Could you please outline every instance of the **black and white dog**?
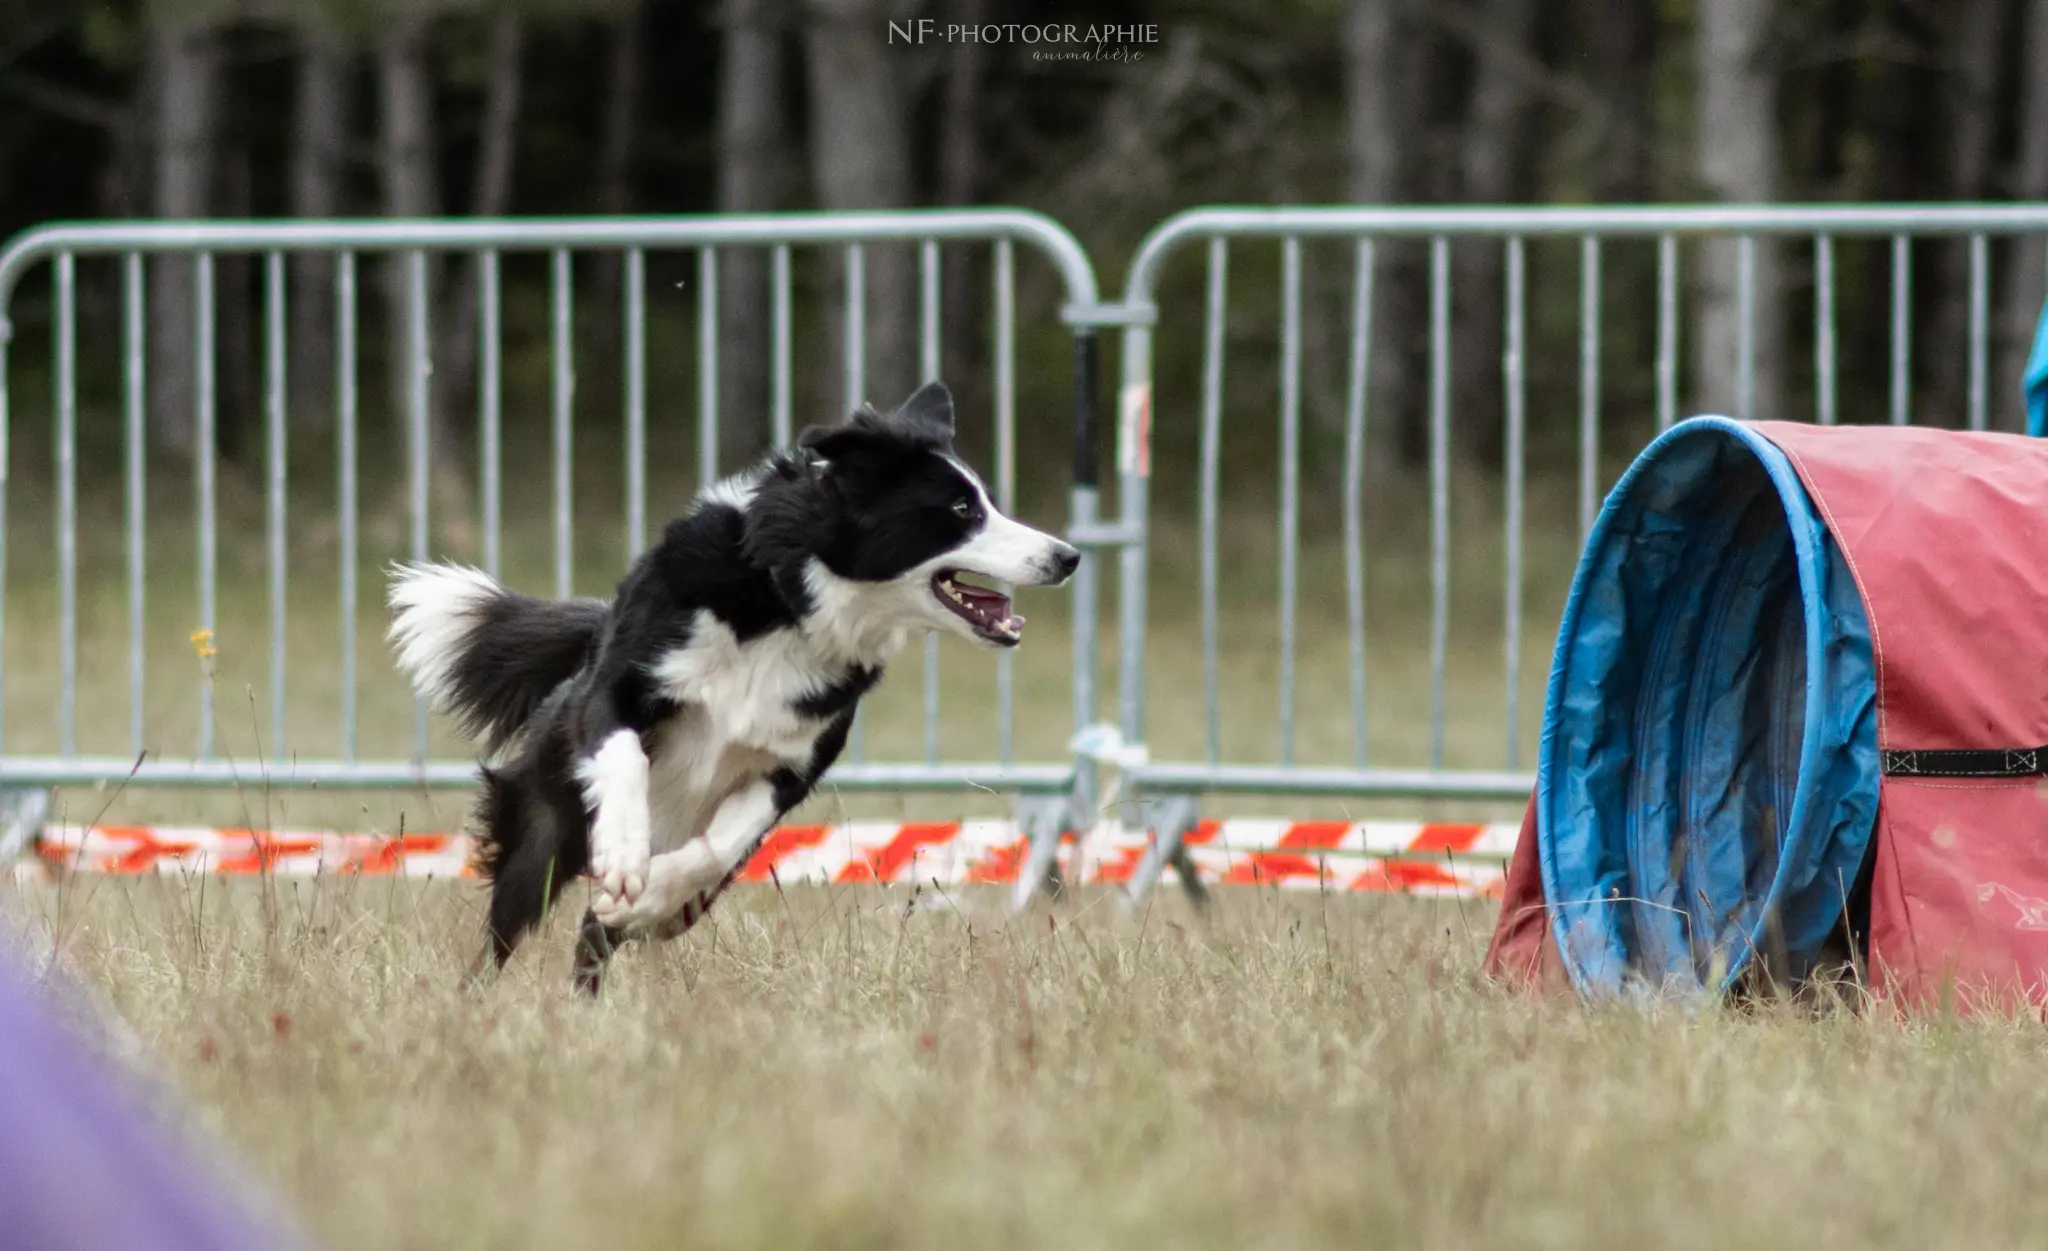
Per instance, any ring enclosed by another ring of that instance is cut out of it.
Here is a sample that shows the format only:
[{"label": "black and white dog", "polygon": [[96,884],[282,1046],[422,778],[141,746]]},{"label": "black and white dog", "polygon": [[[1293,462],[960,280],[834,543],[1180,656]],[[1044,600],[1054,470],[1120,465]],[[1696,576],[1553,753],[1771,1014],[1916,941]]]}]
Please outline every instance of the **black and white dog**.
[{"label": "black and white dog", "polygon": [[578,946],[575,984],[594,994],[609,954],[624,939],[674,937],[697,922],[782,815],[802,801],[842,749],[858,702],[913,635],[940,628],[992,647],[1016,647],[1024,622],[1003,593],[961,581],[962,574],[1019,585],[1059,585],[1080,563],[1074,547],[1002,515],[975,474],[953,455],[953,401],[934,381],[886,417],[865,406],[840,426],[807,432],[796,448],[712,486],[633,566],[611,600],[544,600],[509,591],[478,570],[450,564],[401,565],[389,593],[397,658],[417,689],[481,740],[494,761],[483,768],[477,825],[490,892],[488,945],[476,973],[501,967],[567,882],[588,871],[594,888]]}]

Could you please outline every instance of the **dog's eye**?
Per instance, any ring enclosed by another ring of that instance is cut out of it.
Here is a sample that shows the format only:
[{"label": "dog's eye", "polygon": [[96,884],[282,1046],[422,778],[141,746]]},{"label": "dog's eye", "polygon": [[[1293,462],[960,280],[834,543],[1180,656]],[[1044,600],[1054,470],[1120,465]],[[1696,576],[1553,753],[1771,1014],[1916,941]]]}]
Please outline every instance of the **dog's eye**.
[{"label": "dog's eye", "polygon": [[973,504],[969,499],[961,498],[953,504],[952,511],[961,518],[970,518],[973,512]]}]

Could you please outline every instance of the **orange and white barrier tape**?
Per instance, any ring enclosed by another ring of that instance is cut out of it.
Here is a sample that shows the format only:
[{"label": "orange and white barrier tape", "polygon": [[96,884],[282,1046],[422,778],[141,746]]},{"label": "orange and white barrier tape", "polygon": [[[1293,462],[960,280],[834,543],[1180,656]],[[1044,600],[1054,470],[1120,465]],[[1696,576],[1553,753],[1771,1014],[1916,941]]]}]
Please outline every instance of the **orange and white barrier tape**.
[{"label": "orange and white barrier tape", "polygon": [[[1519,825],[1228,819],[1201,821],[1183,840],[1205,882],[1345,891],[1373,891],[1460,897],[1497,897]],[[474,875],[472,839],[462,835],[410,834],[403,836],[176,827],[50,825],[36,841],[37,857],[47,871],[113,874],[147,873],[306,876],[337,874],[448,878]],[[1029,839],[1013,820],[969,821],[922,823],[866,822],[778,827],[741,872],[742,881],[1012,884],[1026,857]],[[1150,843],[1147,830],[1106,821],[1080,842],[1069,833],[1064,867],[1070,881],[1111,884],[1128,883]],[[1169,865],[1161,881],[1175,880]]]}]

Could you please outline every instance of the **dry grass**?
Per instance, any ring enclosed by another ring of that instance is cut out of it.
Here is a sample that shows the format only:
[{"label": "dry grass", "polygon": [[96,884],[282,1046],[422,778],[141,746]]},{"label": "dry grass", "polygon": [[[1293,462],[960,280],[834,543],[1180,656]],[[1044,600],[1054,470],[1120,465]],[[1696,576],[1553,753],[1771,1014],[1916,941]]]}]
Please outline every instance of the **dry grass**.
[{"label": "dry grass", "polygon": [[2037,1128],[2048,1115],[2047,1043],[2037,1026],[1782,1013],[1597,1011],[1511,999],[1474,972],[1490,917],[1484,906],[1235,892],[1206,927],[1168,900],[1135,921],[1094,903],[1005,922],[985,896],[930,910],[902,889],[742,891],[690,940],[622,957],[610,996],[593,1006],[566,993],[561,924],[481,998],[454,989],[477,924],[469,892],[401,883],[278,883],[267,908],[261,889],[146,880],[41,888],[19,898],[37,947],[92,984],[250,1169],[278,1187],[329,1247],[1220,1247],[1387,1246],[1960,1247],[2039,1245],[2048,1210]]},{"label": "dry grass", "polygon": [[[275,1185],[330,1247],[1205,1247],[1398,1246],[1959,1247],[2043,1245],[2048,1195],[2034,1139],[2048,1112],[2040,1027],[2004,1021],[1897,1023],[1881,1013],[1602,1011],[1513,999],[1478,978],[1490,906],[1230,892],[1207,923],[1163,892],[1145,918],[1125,919],[1099,899],[1011,922],[990,895],[916,898],[905,888],[741,890],[685,942],[627,954],[603,1003],[576,1002],[565,988],[569,908],[487,996],[455,990],[481,928],[475,888],[360,881],[238,883],[100,879],[0,894],[39,956],[95,987],[146,1066],[162,1071],[253,1172]],[[1393,500],[1370,559],[1371,757],[1383,763],[1425,764],[1430,731],[1425,566],[1411,501]],[[1497,518],[1460,512],[1443,736],[1448,763],[1483,768],[1506,763]],[[1226,756],[1274,759],[1277,662],[1270,525],[1226,524],[1220,690]],[[254,765],[246,788],[218,796],[65,794],[66,814],[365,826],[451,827],[462,796],[268,794]],[[1310,527],[1303,567],[1297,760],[1338,764],[1352,758],[1341,559],[1329,533]],[[1190,759],[1204,750],[1202,660],[1186,536],[1163,531],[1156,551],[1148,729],[1156,752]],[[301,752],[337,749],[333,556],[318,531],[297,536],[291,586],[289,739]],[[217,684],[220,741],[246,760],[269,736],[261,549],[229,526]],[[78,724],[88,751],[126,745],[126,617],[117,547],[101,532],[85,550]],[[57,691],[50,583],[19,549],[8,604],[9,749],[51,750]],[[189,752],[196,701],[190,587],[174,536],[151,577],[149,744]],[[1018,660],[1019,756],[1057,758],[1072,715],[1062,596],[1027,601],[1036,637]],[[1552,632],[1574,546],[1568,524],[1532,535],[1518,722],[1527,767]],[[359,621],[365,755],[404,755],[411,710],[384,663],[368,563],[396,540],[372,533]],[[945,758],[988,758],[995,744],[987,657],[950,647],[943,663]],[[913,655],[879,695],[868,744],[877,759],[921,754],[919,660]],[[849,801],[827,792],[807,814],[1001,811],[994,797]],[[1211,811],[1366,811],[1368,804],[1217,799]],[[519,582],[545,587],[545,537],[527,536]],[[1393,805],[1401,815],[1500,816],[1473,805]]]}]

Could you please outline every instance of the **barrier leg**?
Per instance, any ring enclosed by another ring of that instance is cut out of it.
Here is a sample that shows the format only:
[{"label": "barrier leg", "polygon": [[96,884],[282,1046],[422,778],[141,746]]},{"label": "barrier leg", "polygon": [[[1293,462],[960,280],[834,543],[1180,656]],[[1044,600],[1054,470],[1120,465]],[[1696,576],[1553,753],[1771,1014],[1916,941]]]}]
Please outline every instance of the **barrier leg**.
[{"label": "barrier leg", "polygon": [[1182,793],[1146,796],[1138,806],[1143,826],[1150,835],[1150,842],[1126,889],[1125,907],[1132,910],[1141,904],[1169,864],[1173,866],[1189,898],[1198,905],[1206,904],[1208,896],[1183,839],[1196,823],[1196,796]]},{"label": "barrier leg", "polygon": [[0,788],[0,864],[10,864],[21,856],[40,836],[52,806],[51,791],[40,788]]},{"label": "barrier leg", "polygon": [[1029,840],[1028,851],[1013,888],[1012,909],[1020,913],[1028,907],[1034,894],[1042,889],[1049,898],[1057,900],[1064,896],[1065,884],[1058,857],[1062,834],[1072,823],[1072,803],[1066,796],[1029,796],[1019,800],[1018,819]]}]

